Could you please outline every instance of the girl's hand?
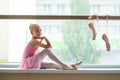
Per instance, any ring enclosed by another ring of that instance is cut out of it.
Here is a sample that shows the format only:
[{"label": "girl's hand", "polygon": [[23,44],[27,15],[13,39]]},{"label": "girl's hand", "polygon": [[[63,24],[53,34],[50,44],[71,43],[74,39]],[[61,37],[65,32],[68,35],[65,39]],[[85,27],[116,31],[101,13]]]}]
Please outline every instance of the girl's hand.
[{"label": "girl's hand", "polygon": [[41,36],[43,37],[39,37],[39,39],[43,39],[42,40],[46,38],[45,36]]},{"label": "girl's hand", "polygon": [[42,36],[41,39],[43,40],[44,39],[46,41],[47,45],[46,49],[47,48],[52,48],[52,46],[50,42],[47,38],[48,37]]},{"label": "girl's hand", "polygon": [[38,41],[42,42],[43,38],[44,39],[46,38],[43,36],[41,37],[33,37],[33,38],[38,40]]},{"label": "girl's hand", "polygon": [[[36,38],[36,39],[39,39],[38,42],[39,40],[38,45],[44,48],[52,48],[52,46],[49,40],[44,36],[41,36]],[[43,38],[45,41],[45,43],[42,43]]]}]

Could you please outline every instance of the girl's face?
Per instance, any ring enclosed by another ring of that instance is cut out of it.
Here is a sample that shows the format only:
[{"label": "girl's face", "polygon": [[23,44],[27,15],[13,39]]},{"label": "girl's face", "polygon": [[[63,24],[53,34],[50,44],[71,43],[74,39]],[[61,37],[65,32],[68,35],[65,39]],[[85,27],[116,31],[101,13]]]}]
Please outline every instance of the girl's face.
[{"label": "girl's face", "polygon": [[40,37],[42,34],[42,28],[41,30],[40,26],[36,25],[35,24],[31,32],[33,37]]}]

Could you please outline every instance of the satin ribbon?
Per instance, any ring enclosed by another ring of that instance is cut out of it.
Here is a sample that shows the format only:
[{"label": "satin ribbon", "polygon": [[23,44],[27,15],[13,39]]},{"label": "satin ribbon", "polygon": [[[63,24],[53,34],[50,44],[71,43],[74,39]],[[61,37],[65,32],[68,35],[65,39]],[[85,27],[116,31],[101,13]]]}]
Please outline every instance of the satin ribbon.
[{"label": "satin ribbon", "polygon": [[106,26],[105,31],[105,33],[108,34],[108,17],[110,16],[106,15],[106,21],[105,28]]}]

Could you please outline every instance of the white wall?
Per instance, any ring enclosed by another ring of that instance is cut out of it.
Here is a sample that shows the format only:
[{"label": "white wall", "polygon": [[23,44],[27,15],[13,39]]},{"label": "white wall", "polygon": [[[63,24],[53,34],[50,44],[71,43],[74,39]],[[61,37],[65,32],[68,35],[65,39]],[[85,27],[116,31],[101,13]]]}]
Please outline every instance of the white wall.
[{"label": "white wall", "polygon": [[[0,62],[7,62],[8,56],[8,32],[9,26],[8,21],[4,20],[0,20]],[[0,14],[8,14],[9,12],[9,0],[0,0]]]},{"label": "white wall", "polygon": [[[25,36],[26,38],[26,32],[25,32],[28,27],[30,23],[34,22],[34,20],[30,21],[32,20],[11,20],[13,19],[8,20],[8,19],[6,20],[0,19],[0,62],[4,62],[13,61],[19,60],[21,56],[18,56],[22,54],[23,50],[21,50],[25,47],[23,47],[26,41],[25,38],[26,40]],[[25,0],[0,0],[0,14],[5,15],[32,15],[36,14],[36,0],[29,0],[31,1]]]},{"label": "white wall", "polygon": [[[35,20],[28,20],[28,19],[26,20],[22,19],[24,20],[19,19],[21,20],[17,19],[19,20],[9,20],[9,28],[10,26],[9,32],[9,36],[10,34],[9,39],[9,61],[12,62],[19,62],[21,60],[24,48],[26,44],[27,35],[26,31],[29,30],[29,24],[35,22]],[[10,0],[9,10],[9,14],[16,15],[35,15],[36,13],[36,0]]]}]

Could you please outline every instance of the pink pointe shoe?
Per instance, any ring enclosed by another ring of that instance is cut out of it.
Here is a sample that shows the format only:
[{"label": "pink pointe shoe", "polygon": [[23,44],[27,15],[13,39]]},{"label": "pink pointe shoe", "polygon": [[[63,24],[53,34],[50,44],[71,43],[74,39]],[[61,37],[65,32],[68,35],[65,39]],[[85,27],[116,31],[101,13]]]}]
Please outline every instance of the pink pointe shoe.
[{"label": "pink pointe shoe", "polygon": [[96,36],[97,34],[93,25],[93,23],[89,23],[89,25],[88,23],[89,27],[92,31],[93,36],[93,40],[97,39],[96,38]]},{"label": "pink pointe shoe", "polygon": [[110,51],[110,44],[108,38],[106,34],[104,34],[103,33],[102,38],[105,42],[107,51]]},{"label": "pink pointe shoe", "polygon": [[79,61],[71,65],[75,70],[77,70],[79,65],[83,64],[82,63],[82,61]]},{"label": "pink pointe shoe", "polygon": [[61,70],[75,70],[73,67],[69,66],[65,65],[67,66],[63,66],[62,65]]}]

